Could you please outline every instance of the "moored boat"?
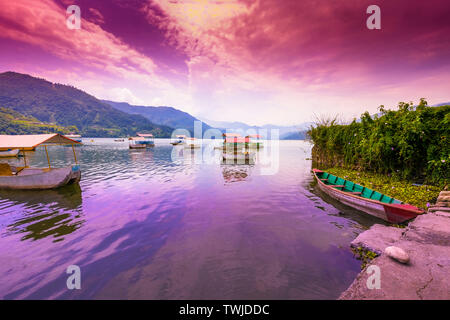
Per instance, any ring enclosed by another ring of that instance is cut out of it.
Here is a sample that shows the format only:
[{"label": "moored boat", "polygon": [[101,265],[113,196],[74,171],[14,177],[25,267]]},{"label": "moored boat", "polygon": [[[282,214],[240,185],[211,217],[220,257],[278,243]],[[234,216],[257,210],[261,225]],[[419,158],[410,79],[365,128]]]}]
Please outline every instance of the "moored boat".
[{"label": "moored boat", "polygon": [[51,168],[50,161],[47,150],[47,146],[62,145],[75,145],[80,143],[59,134],[42,134],[38,135],[0,135],[0,148],[14,148],[22,151],[32,149],[34,149],[39,146],[44,146],[46,152],[48,164],[48,168],[30,168],[27,164],[25,152],[23,159],[25,165],[18,167],[12,166],[8,163],[0,163],[0,189],[18,189],[22,190],[31,189],[37,190],[58,188],[62,186],[79,182],[81,178],[81,172],[76,157],[75,149],[73,149],[73,153],[75,161],[75,165],[62,168]]},{"label": "moored boat", "polygon": [[20,149],[8,149],[8,150],[0,151],[0,157],[4,158],[5,157],[18,157]]},{"label": "moored boat", "polygon": [[368,188],[318,169],[313,169],[313,173],[318,183],[319,188],[328,195],[338,200],[342,203],[371,215],[382,219],[391,223],[400,223],[414,218],[418,215],[424,213],[424,211],[414,206],[408,204],[404,204],[403,202]]},{"label": "moored boat", "polygon": [[146,149],[144,148],[154,147],[154,142],[153,135],[151,134],[143,134],[139,133],[138,132],[137,137],[131,137],[127,140],[129,140],[129,148],[132,149]]},{"label": "moored boat", "polygon": [[82,138],[81,135],[77,134],[69,134],[67,135],[63,135],[66,137],[70,139],[81,143],[82,142]]},{"label": "moored boat", "polygon": [[170,142],[172,145],[176,145],[185,144],[186,142],[186,135],[176,135],[175,139],[174,139]]}]

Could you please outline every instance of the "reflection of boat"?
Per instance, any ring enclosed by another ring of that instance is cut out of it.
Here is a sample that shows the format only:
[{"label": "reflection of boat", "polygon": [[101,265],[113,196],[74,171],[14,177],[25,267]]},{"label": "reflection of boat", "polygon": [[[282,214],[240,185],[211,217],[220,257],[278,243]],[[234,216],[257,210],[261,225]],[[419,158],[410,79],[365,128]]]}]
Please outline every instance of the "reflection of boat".
[{"label": "reflection of boat", "polygon": [[186,138],[185,139],[185,143],[184,147],[188,149],[193,149],[200,148],[201,146],[201,142],[195,138],[192,138],[188,137]]},{"label": "reflection of boat", "polygon": [[[78,165],[62,168],[51,168],[47,150],[47,145],[72,145],[80,143],[59,134],[42,134],[40,135],[0,135],[0,148],[16,148],[22,150],[36,147],[41,145],[45,147],[48,164],[48,168],[31,168],[27,166],[26,157],[24,151],[24,166],[20,167],[13,167],[6,163],[0,163],[0,188],[7,189],[50,189],[60,187],[67,184],[78,183],[81,178],[81,173]],[[75,163],[77,163],[75,151],[73,148]]]},{"label": "reflection of boat", "polygon": [[223,165],[222,168],[222,173],[224,180],[226,183],[230,183],[244,181],[248,179],[250,175],[252,166],[244,165]]},{"label": "reflection of boat", "polygon": [[138,132],[137,137],[131,137],[127,140],[129,140],[129,148],[132,149],[146,149],[144,148],[154,147],[154,142],[153,135],[151,134],[143,134],[139,133]]},{"label": "reflection of boat", "polygon": [[11,190],[0,190],[0,196],[3,201],[10,201],[18,203],[27,208],[33,208],[33,210],[26,210],[26,212],[16,211],[11,216],[13,222],[8,225],[8,232],[22,235],[21,240],[31,239],[36,240],[42,239],[48,237],[53,237],[55,242],[63,240],[65,235],[72,233],[81,227],[84,222],[82,217],[83,213],[81,208],[82,198],[81,188],[77,183],[54,190],[43,190],[35,191],[31,190],[27,191],[19,192]]},{"label": "reflection of boat", "polygon": [[423,210],[408,204],[404,204],[398,200],[347,180],[338,177],[323,171],[317,169],[313,169],[314,176],[317,180],[319,188],[324,192],[342,203],[371,215],[392,223],[402,222],[411,219],[424,212]]},{"label": "reflection of boat", "polygon": [[63,135],[66,137],[77,142],[81,142],[80,143],[82,142],[82,138],[81,135],[77,134],[70,134],[66,135]]},{"label": "reflection of boat", "polygon": [[19,155],[19,151],[21,150],[17,149],[7,149],[9,150],[1,151],[0,152],[0,157],[17,157]]},{"label": "reflection of boat", "polygon": [[186,141],[186,136],[184,135],[176,135],[176,137],[173,141],[169,142],[173,145],[177,145],[184,144]]}]

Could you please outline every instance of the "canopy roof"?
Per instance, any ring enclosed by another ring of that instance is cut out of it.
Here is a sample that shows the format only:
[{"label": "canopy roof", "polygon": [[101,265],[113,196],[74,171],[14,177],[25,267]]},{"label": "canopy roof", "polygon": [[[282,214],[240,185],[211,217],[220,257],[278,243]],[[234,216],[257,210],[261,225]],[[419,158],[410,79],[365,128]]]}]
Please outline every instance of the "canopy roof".
[{"label": "canopy roof", "polygon": [[226,138],[225,140],[225,143],[246,143],[250,142],[250,139],[246,137],[247,138],[239,137],[234,137],[230,138]]},{"label": "canopy roof", "polygon": [[0,149],[17,149],[34,148],[40,145],[64,145],[83,144],[59,134],[37,134],[35,135],[0,135]]},{"label": "canopy roof", "polygon": [[153,137],[153,134],[149,134],[137,133],[137,136],[142,137]]},{"label": "canopy roof", "polygon": [[223,137],[240,137],[242,136],[238,133],[223,133]]}]

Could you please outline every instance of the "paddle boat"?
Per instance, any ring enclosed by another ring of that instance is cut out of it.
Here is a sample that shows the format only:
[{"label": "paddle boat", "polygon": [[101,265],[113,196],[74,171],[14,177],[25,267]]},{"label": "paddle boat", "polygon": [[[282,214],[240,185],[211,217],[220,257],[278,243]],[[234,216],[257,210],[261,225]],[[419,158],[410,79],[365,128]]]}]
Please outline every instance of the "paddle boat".
[{"label": "paddle boat", "polygon": [[[0,189],[8,189],[35,190],[52,189],[71,184],[78,183],[81,178],[81,172],[77,162],[75,150],[73,146],[81,143],[59,134],[39,134],[37,135],[0,135],[0,148],[3,149],[7,148],[18,149],[23,152],[24,165],[19,167],[12,166],[8,163],[0,163]],[[48,154],[47,147],[55,145],[71,145],[75,161],[75,165],[61,168],[52,168]],[[32,168],[27,165],[26,155],[24,150],[34,149],[39,146],[43,146],[46,152],[48,168]]]},{"label": "paddle boat", "polygon": [[313,169],[313,173],[318,183],[319,188],[328,195],[338,200],[342,203],[371,215],[382,219],[391,223],[400,223],[414,218],[418,215],[424,213],[424,211],[414,206],[408,204],[404,204],[403,202],[345,179],[333,175],[321,170]]},{"label": "paddle boat", "polygon": [[0,158],[9,157],[18,157],[19,155],[20,150],[18,149],[7,149],[9,150],[0,151]]},{"label": "paddle boat", "polygon": [[186,135],[176,135],[175,139],[169,143],[173,144],[171,145],[176,145],[185,144],[186,142]]},{"label": "paddle boat", "polygon": [[127,140],[129,140],[129,148],[132,149],[143,149],[155,146],[153,136],[152,134],[145,134],[139,133],[138,132],[137,137],[131,137]]}]

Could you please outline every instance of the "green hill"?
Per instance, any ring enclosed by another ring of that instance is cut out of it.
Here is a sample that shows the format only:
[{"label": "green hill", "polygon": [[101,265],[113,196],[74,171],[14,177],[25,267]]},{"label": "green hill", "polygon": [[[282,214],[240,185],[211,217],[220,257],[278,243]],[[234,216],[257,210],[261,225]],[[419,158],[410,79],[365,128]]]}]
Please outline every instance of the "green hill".
[{"label": "green hill", "polygon": [[86,93],[73,87],[54,83],[27,75],[13,72],[0,73],[0,106],[13,110],[26,117],[32,117],[43,123],[66,127],[75,125],[81,135],[91,137],[113,137],[134,135],[138,132],[152,133],[157,137],[169,137],[173,129],[167,126],[157,125],[140,115],[133,115],[122,112]]},{"label": "green hill", "polygon": [[[135,106],[127,103],[102,100],[104,102],[110,105],[116,109],[131,114],[139,114],[150,120],[156,124],[169,126],[173,128],[180,128],[188,130],[193,134],[195,121],[201,121],[187,113],[172,107],[162,106],[154,107],[156,106]],[[205,131],[211,128],[209,125],[203,122],[202,125],[202,130]]]},{"label": "green hill", "polygon": [[40,121],[33,117],[26,117],[15,111],[7,108],[0,107],[0,134],[31,134],[54,133],[67,134],[79,132],[75,126],[65,127],[59,126],[57,125],[44,123]]}]

